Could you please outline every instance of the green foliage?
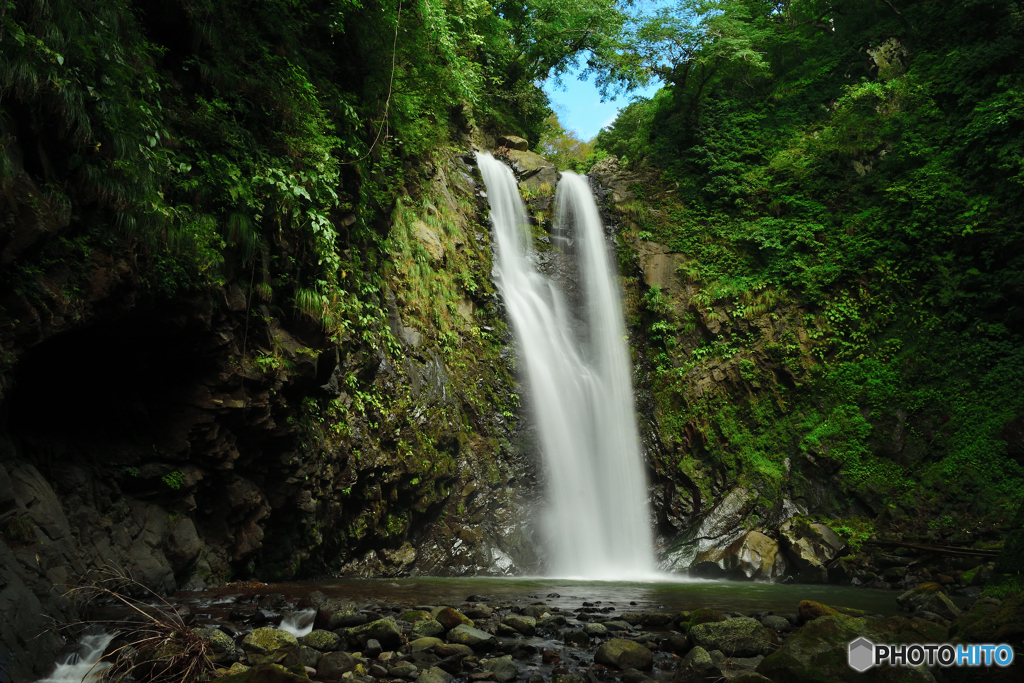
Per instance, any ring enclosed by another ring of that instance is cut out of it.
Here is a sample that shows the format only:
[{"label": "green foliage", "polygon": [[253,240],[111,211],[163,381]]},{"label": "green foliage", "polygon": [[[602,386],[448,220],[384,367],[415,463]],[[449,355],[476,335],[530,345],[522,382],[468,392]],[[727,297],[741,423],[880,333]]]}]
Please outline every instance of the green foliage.
[{"label": "green foliage", "polygon": [[[850,2],[724,0],[710,3],[684,1],[635,22],[631,69],[660,76],[667,84],[653,99],[634,102],[596,141],[597,150],[619,155],[633,169],[660,179],[660,188],[638,187],[636,205],[620,207],[642,235],[684,255],[677,273],[696,288],[674,307],[704,325],[723,324],[717,340],[701,344],[687,340],[693,324],[648,307],[644,319],[658,376],[656,391],[666,441],[688,445],[706,464],[771,482],[783,455],[791,455],[812,480],[837,472],[844,489],[891,511],[926,510],[936,518],[1005,520],[1024,489],[1024,467],[1007,455],[1003,428],[1024,413],[1024,322],[1017,293],[1024,284],[1021,232],[1024,167],[1020,130],[1024,118],[1021,13],[1016,2],[958,3],[940,9],[927,3],[872,5]],[[715,389],[695,396],[693,382],[713,364],[759,386],[747,399]],[[774,332],[741,331],[739,322],[773,326]],[[790,473],[790,485],[799,491],[801,478]]]},{"label": "green foliage", "polygon": [[184,482],[185,476],[181,471],[175,470],[161,477],[161,481],[169,488],[176,491],[180,489]]}]

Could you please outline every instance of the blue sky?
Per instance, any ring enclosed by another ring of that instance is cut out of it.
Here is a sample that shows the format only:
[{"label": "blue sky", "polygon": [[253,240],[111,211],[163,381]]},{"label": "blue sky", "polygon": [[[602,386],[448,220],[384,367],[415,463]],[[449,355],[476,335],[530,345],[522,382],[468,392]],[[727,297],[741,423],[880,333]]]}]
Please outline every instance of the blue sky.
[{"label": "blue sky", "polygon": [[[626,95],[621,95],[614,101],[601,102],[601,97],[591,78],[585,81],[579,81],[575,73],[568,73],[562,78],[564,89],[556,86],[551,78],[542,85],[548,95],[561,123],[564,128],[575,130],[581,140],[590,140],[605,126],[613,122],[621,108],[626,107],[634,96],[651,97],[661,86],[660,82]],[[639,0],[633,4],[634,11],[642,13],[650,12],[659,7],[668,7],[674,4],[676,0]]]},{"label": "blue sky", "polygon": [[603,102],[592,78],[585,81],[579,81],[574,73],[569,73],[562,78],[564,89],[558,88],[551,78],[544,83],[544,89],[551,99],[551,104],[564,128],[575,130],[581,140],[590,140],[605,126],[613,122],[620,109],[628,105],[632,97],[639,95],[650,97],[659,89],[659,83],[626,95],[620,95],[616,100]]}]

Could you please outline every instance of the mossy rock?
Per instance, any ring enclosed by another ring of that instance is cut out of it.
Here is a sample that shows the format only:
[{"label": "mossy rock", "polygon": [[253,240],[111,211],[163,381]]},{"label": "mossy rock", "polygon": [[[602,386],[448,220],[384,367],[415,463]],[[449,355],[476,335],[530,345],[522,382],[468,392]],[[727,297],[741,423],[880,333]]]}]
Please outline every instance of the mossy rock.
[{"label": "mossy rock", "polygon": [[217,679],[219,683],[308,683],[308,677],[298,675],[277,664],[262,664],[238,673],[228,675]]},{"label": "mossy rock", "polygon": [[349,640],[357,642],[361,647],[365,647],[368,640],[375,639],[385,648],[394,648],[401,644],[402,633],[394,618],[388,617],[349,629],[347,633]]},{"label": "mossy rock", "polygon": [[413,624],[412,635],[414,639],[426,637],[432,637],[437,636],[445,632],[444,625],[433,619],[419,620]]},{"label": "mossy rock", "polygon": [[299,639],[302,644],[306,646],[311,647],[322,652],[329,652],[338,650],[342,648],[342,642],[340,637],[336,634],[329,631],[317,629]]},{"label": "mossy rock", "polygon": [[708,651],[719,650],[729,657],[752,657],[773,652],[779,644],[778,637],[770,630],[755,619],[747,617],[740,617],[717,622],[706,622],[690,628],[689,637],[692,642]]},{"label": "mossy rock", "polygon": [[701,608],[691,612],[689,620],[686,624],[686,631],[700,624],[711,622],[718,622],[725,621],[726,617],[717,611],[707,608]]},{"label": "mossy rock", "polygon": [[862,636],[876,643],[941,643],[947,640],[946,630],[932,623],[919,619],[900,617],[873,619],[833,613],[821,616],[811,621],[790,637],[776,652],[768,656],[757,666],[756,671],[772,680],[799,683],[908,683],[934,680],[927,674],[908,668],[879,667],[860,674],[848,665],[848,646],[851,641]]},{"label": "mossy rock", "polygon": [[798,617],[800,623],[805,623],[821,617],[837,613],[836,610],[824,604],[808,600],[804,600],[799,603],[798,608]]},{"label": "mossy rock", "polygon": [[414,623],[420,621],[433,619],[430,613],[424,610],[414,610],[403,613],[399,618],[399,620]]},{"label": "mossy rock", "polygon": [[434,619],[442,625],[446,632],[460,625],[465,625],[471,627],[475,626],[474,622],[459,611],[450,607],[445,607],[435,615]]},{"label": "mossy rock", "polygon": [[220,663],[230,661],[235,657],[235,648],[234,641],[225,633],[219,629],[215,628],[197,628],[193,631],[204,640],[210,651],[210,658],[213,663]]},{"label": "mossy rock", "polygon": [[649,670],[653,668],[653,653],[643,645],[630,640],[614,638],[606,641],[597,649],[594,658],[595,662],[616,667],[622,670],[630,669]]}]

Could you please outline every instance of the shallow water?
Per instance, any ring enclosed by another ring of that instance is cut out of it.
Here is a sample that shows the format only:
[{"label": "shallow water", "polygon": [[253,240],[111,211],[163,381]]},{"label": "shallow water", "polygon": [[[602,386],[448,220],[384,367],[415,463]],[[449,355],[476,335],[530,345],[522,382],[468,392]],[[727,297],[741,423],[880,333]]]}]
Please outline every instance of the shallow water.
[{"label": "shallow water", "polygon": [[241,591],[236,587],[228,586],[210,591],[178,595],[179,601],[210,604],[232,595],[282,593],[297,598],[317,589],[334,598],[343,598],[354,602],[395,603],[414,605],[463,604],[470,595],[485,597],[487,602],[540,602],[569,611],[581,606],[583,602],[601,603],[598,607],[614,607],[614,613],[643,610],[669,612],[704,607],[745,614],[756,612],[795,613],[800,600],[814,600],[831,605],[860,609],[884,615],[899,614],[895,599],[899,592],[824,585],[783,585],[771,583],[688,580],[653,582],[583,581],[568,579],[534,578],[445,578],[426,577],[397,579],[342,579],[273,584]]}]

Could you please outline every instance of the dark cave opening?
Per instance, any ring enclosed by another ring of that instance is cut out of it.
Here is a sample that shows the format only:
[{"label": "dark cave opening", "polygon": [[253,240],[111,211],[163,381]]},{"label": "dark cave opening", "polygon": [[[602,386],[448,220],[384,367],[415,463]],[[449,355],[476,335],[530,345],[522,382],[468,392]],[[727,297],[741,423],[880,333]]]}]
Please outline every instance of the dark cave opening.
[{"label": "dark cave opening", "polygon": [[20,359],[4,412],[7,430],[16,435],[37,438],[57,438],[81,444],[93,442],[154,441],[196,384],[216,369],[210,341],[212,335],[203,323],[187,316],[169,317],[166,311],[151,311],[57,335],[35,346]]}]

